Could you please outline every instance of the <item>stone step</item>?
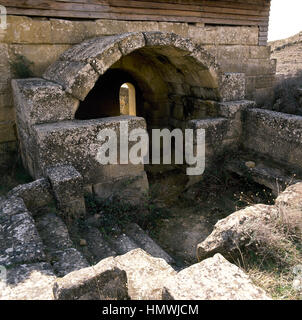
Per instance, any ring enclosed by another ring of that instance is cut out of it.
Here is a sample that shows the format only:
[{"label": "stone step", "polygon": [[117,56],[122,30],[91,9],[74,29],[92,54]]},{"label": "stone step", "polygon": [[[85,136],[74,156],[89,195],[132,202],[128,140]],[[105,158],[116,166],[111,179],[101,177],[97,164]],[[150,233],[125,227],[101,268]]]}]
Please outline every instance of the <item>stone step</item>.
[{"label": "stone step", "polygon": [[15,198],[2,199],[0,206],[0,265],[7,267],[11,267],[15,265],[32,263],[45,261],[45,254],[43,248],[43,244],[36,228],[34,219],[31,214],[27,209],[22,199],[17,197]]},{"label": "stone step", "polygon": [[131,223],[125,228],[126,230],[125,232],[127,236],[135,242],[138,246],[138,247],[142,249],[148,253],[152,256],[157,258],[161,258],[165,260],[168,264],[174,264],[175,262],[173,258],[167,253],[151,238],[150,238],[148,234],[135,223]]},{"label": "stone step", "polygon": [[75,248],[73,243],[70,238],[68,230],[65,224],[62,219],[53,213],[46,213],[36,218],[36,226],[40,236],[43,242],[45,252],[47,256],[47,260],[51,263],[55,272],[57,276],[63,276],[70,272],[89,266],[87,261],[79,251]]},{"label": "stone step", "polygon": [[260,159],[247,155],[242,156],[242,157],[228,161],[225,165],[226,169],[239,175],[251,178],[254,181],[271,189],[274,195],[277,196],[289,185],[302,181],[302,177],[298,177],[284,168],[275,164],[270,161],[269,163],[264,159]]},{"label": "stone step", "polygon": [[86,229],[78,234],[82,239],[86,240],[87,244],[78,248],[89,262],[91,264],[96,264],[101,260],[111,256],[117,256],[116,252],[111,248],[107,241],[99,230],[95,227],[90,227],[84,228]]},{"label": "stone step", "polygon": [[127,253],[132,250],[139,248],[139,246],[129,237],[126,234],[122,233],[122,234],[115,236],[112,237],[109,241],[110,244],[113,249],[118,255],[122,255]]}]

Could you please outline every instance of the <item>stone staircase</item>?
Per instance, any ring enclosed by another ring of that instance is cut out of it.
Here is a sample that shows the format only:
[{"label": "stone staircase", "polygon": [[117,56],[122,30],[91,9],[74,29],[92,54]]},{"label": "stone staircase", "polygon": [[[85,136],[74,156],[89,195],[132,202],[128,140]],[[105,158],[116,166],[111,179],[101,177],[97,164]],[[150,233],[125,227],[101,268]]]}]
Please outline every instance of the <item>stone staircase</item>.
[{"label": "stone staircase", "polygon": [[[100,228],[94,225],[86,225],[83,229],[76,226],[71,227],[70,230],[71,237],[77,248],[83,255],[91,265],[96,263],[105,258],[112,256],[122,255],[127,253],[132,250],[140,248],[142,249],[154,257],[164,259],[168,264],[173,265],[175,264],[174,259],[159,246],[142,228],[135,223],[131,223],[125,227],[123,232],[117,227],[112,228],[115,230],[114,235],[107,236],[101,233]],[[81,245],[81,241],[85,240],[85,245]]]},{"label": "stone staircase", "polygon": [[[168,254],[147,235],[147,233],[134,223],[127,225],[124,232],[116,228],[115,236],[109,237],[105,237],[100,231],[99,227],[87,223],[84,228],[80,227],[78,223],[71,225],[68,229],[61,217],[52,212],[47,208],[39,210],[39,212],[31,213],[25,206],[23,199],[16,197],[0,198],[0,264],[5,267],[13,270],[21,265],[25,265],[31,268],[35,265],[43,264],[43,271],[46,268],[48,272],[55,276],[62,277],[73,271],[81,269],[97,263],[105,258],[124,254],[134,249],[141,248],[151,255],[155,257],[164,259],[168,263],[174,265],[174,260]],[[84,241],[84,245],[79,240]]]}]

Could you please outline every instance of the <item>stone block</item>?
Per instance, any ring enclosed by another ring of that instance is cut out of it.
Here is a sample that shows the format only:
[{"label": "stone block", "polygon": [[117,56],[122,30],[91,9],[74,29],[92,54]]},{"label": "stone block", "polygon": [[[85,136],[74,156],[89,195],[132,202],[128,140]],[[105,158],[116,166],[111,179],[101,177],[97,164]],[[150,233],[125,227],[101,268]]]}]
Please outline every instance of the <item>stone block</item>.
[{"label": "stone block", "polygon": [[218,114],[222,117],[239,120],[241,120],[242,112],[248,108],[252,108],[257,106],[256,105],[254,101],[242,100],[240,101],[236,101],[228,102],[218,103]]},{"label": "stone block", "polygon": [[271,47],[269,46],[250,46],[249,48],[250,54],[250,58],[255,59],[270,59],[271,51]]},{"label": "stone block", "polygon": [[152,21],[129,21],[100,19],[96,21],[98,35],[112,35],[121,34],[126,32],[149,31],[158,31],[159,29],[158,22]]},{"label": "stone block", "polygon": [[87,40],[73,47],[61,56],[61,60],[72,61],[77,62],[90,63],[93,67],[99,74],[103,74],[108,68],[122,57],[122,54],[126,55],[130,53],[136,49],[143,47],[145,43],[145,41],[142,33],[135,32],[137,33],[124,33],[120,35],[101,37],[96,38]]},{"label": "stone block", "polygon": [[127,300],[128,298],[127,279],[126,272],[120,269],[114,258],[110,257],[99,262],[97,265],[72,272],[55,282],[53,289],[54,296],[56,300]]},{"label": "stone block", "polygon": [[117,134],[117,138],[119,141],[119,135],[120,121],[128,121],[129,131],[137,128],[146,129],[146,123],[143,118],[127,116],[77,121],[67,121],[50,124],[37,125],[33,127],[35,134],[36,140],[33,152],[36,156],[37,166],[37,174],[46,168],[62,164],[68,164],[74,166],[81,174],[84,178],[85,184],[95,184],[101,182],[106,174],[106,169],[97,159],[100,148],[105,141],[98,140],[98,134],[103,129],[113,129]]},{"label": "stone block", "polygon": [[183,38],[173,33],[151,32],[144,32],[144,34],[146,41],[146,46],[169,46],[173,45],[175,48],[186,51],[193,52],[196,47],[196,45],[188,38]]},{"label": "stone block", "polygon": [[223,101],[227,101],[244,100],[245,98],[245,74],[241,73],[226,73],[222,75],[221,80],[221,85],[220,90],[221,100]]},{"label": "stone block", "polygon": [[195,130],[200,129],[204,129],[205,131],[205,136],[206,144],[219,147],[224,139],[226,135],[229,128],[229,120],[225,118],[212,118],[214,119],[193,120],[189,121],[188,124],[188,128],[194,129]]},{"label": "stone block", "polygon": [[79,103],[78,101],[64,92],[61,86],[55,83],[37,78],[31,78],[33,79],[12,80],[12,84],[15,106],[18,116],[22,119],[26,126],[30,126],[35,124],[73,119]]},{"label": "stone block", "polygon": [[268,59],[250,59],[246,62],[245,66],[245,70],[246,76],[252,76],[267,75],[271,75],[276,73],[276,63],[275,59],[270,60]]},{"label": "stone block", "polygon": [[89,38],[95,37],[99,34],[98,25],[95,21],[75,21],[60,19],[50,19],[51,31],[51,43],[56,44],[76,44],[81,42]]},{"label": "stone block", "polygon": [[255,89],[270,88],[272,88],[274,86],[275,82],[275,75],[264,75],[256,77],[255,82]]},{"label": "stone block", "polygon": [[301,143],[302,139],[301,135],[302,129],[302,117],[266,110],[253,108],[246,110],[244,120],[244,135],[243,139],[245,148],[274,160],[286,166],[290,166],[292,172],[294,167],[297,170],[301,170],[302,166],[302,154]]},{"label": "stone block", "polygon": [[190,24],[188,36],[192,38],[199,43],[204,44],[227,45],[258,45],[258,28],[256,27],[220,26],[208,26],[204,27],[192,26]]},{"label": "stone block", "polygon": [[43,245],[36,229],[34,221],[31,215],[25,207],[22,199],[18,198],[12,198],[0,204],[2,213],[0,217],[0,264],[7,267],[18,264],[42,261],[45,259],[45,255],[43,251]]},{"label": "stone block", "polygon": [[176,273],[172,267],[163,259],[159,258],[154,258],[141,249],[135,249],[124,255],[116,257],[115,259],[120,269],[125,271],[127,275],[127,280],[129,296],[133,300],[162,300],[162,290],[168,278],[175,275]]},{"label": "stone block", "polygon": [[168,278],[165,284],[162,297],[165,300],[270,300],[271,298],[266,294],[264,290],[254,285],[250,278],[239,268],[225,259],[222,255],[216,254],[215,256],[185,269],[179,272],[176,276]]},{"label": "stone block", "polygon": [[80,100],[84,100],[87,95],[94,86],[99,76],[94,70],[90,64],[85,62],[69,61],[62,61],[58,60],[48,68],[43,75],[43,78],[57,83],[63,86],[64,90],[69,93],[76,98]]},{"label": "stone block", "polygon": [[41,77],[48,67],[58,59],[61,54],[71,47],[68,45],[61,44],[63,45],[49,44],[21,44],[23,45],[17,44],[12,44],[8,47],[10,48],[11,55],[19,55],[23,56],[33,63],[30,68],[35,77]]},{"label": "stone block", "polygon": [[4,39],[4,42],[9,43],[28,43],[32,44],[51,43],[51,26],[50,21],[41,19],[34,19],[27,17],[23,16],[19,16],[7,15],[7,28]]},{"label": "stone block", "polygon": [[[158,30],[162,32],[169,33],[174,33],[180,36],[185,38],[189,37],[189,25],[186,23],[180,23],[162,22],[158,22]],[[144,30],[147,31],[153,31],[151,30]]]},{"label": "stone block", "polygon": [[84,197],[83,183],[83,179],[79,172],[72,166],[64,165],[60,166],[52,167],[46,169],[46,174],[50,181],[56,200],[57,200],[59,209],[62,211],[64,218],[67,222],[85,215],[86,211]]},{"label": "stone block", "polygon": [[12,189],[8,194],[9,197],[18,197],[22,198],[27,208],[32,211],[46,206],[52,204],[53,200],[53,196],[51,192],[51,188],[49,183],[47,179],[43,178],[38,180],[37,180],[27,184],[20,185]]}]

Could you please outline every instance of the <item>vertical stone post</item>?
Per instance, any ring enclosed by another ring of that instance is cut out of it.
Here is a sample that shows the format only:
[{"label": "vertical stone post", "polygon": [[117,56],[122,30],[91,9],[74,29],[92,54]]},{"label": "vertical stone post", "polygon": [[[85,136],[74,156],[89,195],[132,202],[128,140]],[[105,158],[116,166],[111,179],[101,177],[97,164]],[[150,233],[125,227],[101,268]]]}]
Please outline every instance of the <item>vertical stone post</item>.
[{"label": "vertical stone post", "polygon": [[84,197],[83,178],[79,172],[72,166],[66,165],[52,167],[46,169],[46,174],[50,181],[57,203],[58,208],[61,212],[63,219],[68,223],[85,215],[86,211]]}]

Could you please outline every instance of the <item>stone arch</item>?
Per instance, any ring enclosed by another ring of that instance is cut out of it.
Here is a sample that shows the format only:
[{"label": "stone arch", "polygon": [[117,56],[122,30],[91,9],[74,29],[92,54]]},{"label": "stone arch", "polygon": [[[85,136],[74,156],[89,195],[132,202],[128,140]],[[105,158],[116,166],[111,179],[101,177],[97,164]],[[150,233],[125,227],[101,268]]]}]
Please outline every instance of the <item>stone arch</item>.
[{"label": "stone arch", "polygon": [[[89,39],[69,49],[53,64],[44,73],[43,78],[58,83],[63,87],[65,91],[81,101],[83,101],[94,86],[99,78],[105,72],[122,58],[127,56],[134,52],[140,51],[146,56],[158,65],[163,65],[167,57],[175,68],[176,72],[182,75],[184,81],[193,87],[203,87],[210,89],[216,90],[216,95],[219,95],[218,91],[221,73],[219,67],[214,58],[209,54],[200,46],[194,43],[189,38],[182,38],[174,33],[151,32],[139,32],[135,33],[127,33],[119,35]],[[156,61],[155,57],[162,57],[162,61]],[[174,75],[171,69],[171,76]]]},{"label": "stone arch", "polygon": [[[217,105],[217,101],[243,100],[244,90],[239,95],[235,87],[240,80],[243,90],[246,86],[240,74],[223,74],[213,57],[200,46],[175,34],[156,32],[138,32],[113,36],[90,39],[69,49],[53,64],[44,73],[43,78],[13,80],[12,85],[17,116],[18,132],[23,161],[33,177],[43,176],[45,168],[60,164],[71,164],[82,173],[86,183],[98,183],[112,176],[122,174],[118,169],[114,174],[111,169],[105,168],[98,163],[96,157],[98,148],[101,144],[97,139],[96,131],[104,127],[118,127],[119,119],[127,119],[129,126],[151,129],[155,127],[167,126],[181,128],[194,125],[205,126],[218,123],[224,125],[225,119],[218,118],[221,114]],[[79,108],[80,101],[84,102],[95,87],[98,81],[105,77],[106,73],[121,70],[131,76],[132,83],[137,82],[136,90],[142,92],[143,108],[137,103],[137,117],[130,116],[107,118],[96,116],[97,120],[93,121],[94,117],[88,117],[86,122],[75,120],[75,114]],[[140,173],[144,168],[139,167]]]}]

